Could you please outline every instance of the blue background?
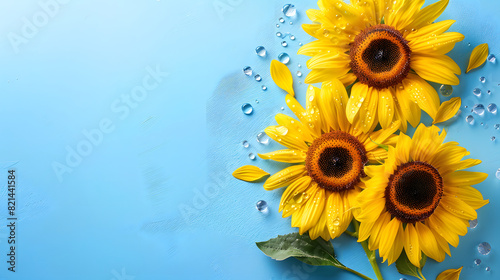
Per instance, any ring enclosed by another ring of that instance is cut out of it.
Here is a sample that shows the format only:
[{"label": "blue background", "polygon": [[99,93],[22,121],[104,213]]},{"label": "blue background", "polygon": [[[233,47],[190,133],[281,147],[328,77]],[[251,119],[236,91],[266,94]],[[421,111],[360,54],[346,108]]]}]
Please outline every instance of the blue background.
[{"label": "blue background", "polygon": [[[253,243],[294,231],[277,210],[282,189],[266,193],[260,184],[243,183],[229,176],[233,170],[244,164],[255,164],[273,173],[287,165],[249,159],[247,154],[272,151],[279,148],[278,144],[261,145],[255,136],[274,121],[274,116],[285,105],[283,92],[273,84],[269,74],[269,63],[282,52],[290,54],[297,99],[303,103],[305,96],[306,57],[295,55],[300,43],[306,44],[312,39],[300,29],[300,24],[309,22],[304,11],[317,7],[315,1],[294,1],[298,15],[280,24],[282,1],[207,0],[83,1],[5,1],[0,1],[0,130],[2,134],[0,149],[1,182],[0,199],[0,279],[240,279],[360,279],[333,267],[309,267],[295,260],[275,261],[263,255]],[[500,118],[487,112],[481,117],[469,112],[474,104],[500,103],[500,66],[489,62],[481,68],[460,76],[461,82],[452,95],[462,97],[462,112],[455,122],[447,124],[448,141],[457,141],[484,163],[472,169],[491,175],[478,188],[491,203],[479,210],[479,225],[460,240],[460,244],[443,263],[428,261],[423,273],[430,279],[445,269],[464,266],[462,279],[497,279],[500,272],[498,222],[500,181],[494,176],[500,166],[500,131],[493,128]],[[452,0],[440,19],[457,19],[451,30],[463,33],[466,37],[450,54],[464,71],[473,46],[487,42],[491,53],[500,53],[499,25],[500,4],[493,0]],[[17,196],[16,273],[8,272],[6,263],[8,250],[6,170],[12,165],[18,176]],[[340,262],[371,277],[375,277],[360,246],[351,237],[341,237],[333,242]],[[396,267],[380,264],[385,279],[400,279]],[[493,246],[489,256],[480,256],[475,246],[485,240]],[[260,83],[242,73],[243,66],[250,66],[263,78]],[[261,199],[268,201],[270,214],[264,215],[255,209],[255,202]],[[241,105],[247,102],[253,105],[254,113],[248,117],[241,112]],[[265,58],[258,57],[254,50],[261,44],[268,50]],[[295,40],[276,38],[277,31],[294,34]],[[471,113],[477,119],[473,125],[466,124],[465,117]],[[476,86],[484,90],[480,99],[471,93]],[[481,266],[473,266],[473,260],[480,257]],[[249,149],[240,145],[243,140],[249,140]],[[479,76],[486,76],[486,84],[479,83]],[[282,40],[288,41],[288,47],[281,47]],[[79,158],[74,155],[78,150],[84,154]],[[42,5],[49,2],[59,3],[55,6]],[[88,140],[87,134],[93,135],[93,143]],[[295,71],[305,74],[298,78]],[[283,113],[292,114],[286,107]]]}]

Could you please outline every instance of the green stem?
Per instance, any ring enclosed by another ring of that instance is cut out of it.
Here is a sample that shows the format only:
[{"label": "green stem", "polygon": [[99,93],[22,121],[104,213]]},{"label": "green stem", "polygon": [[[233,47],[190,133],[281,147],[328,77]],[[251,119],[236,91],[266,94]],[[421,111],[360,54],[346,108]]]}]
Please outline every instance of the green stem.
[{"label": "green stem", "polygon": [[358,272],[347,267],[343,267],[345,268],[340,268],[342,269],[352,273],[364,279],[369,280],[373,280],[373,279],[366,276]]},{"label": "green stem", "polygon": [[352,237],[357,238],[358,236],[357,232],[352,232],[347,230],[344,232]]},{"label": "green stem", "polygon": [[[374,272],[375,273],[378,280],[383,280],[383,278],[379,268],[378,265],[375,254],[373,251],[369,250],[368,246],[368,242],[366,239],[365,241],[361,242],[361,244],[366,254]],[[355,230],[356,236],[359,232],[359,222],[354,219],[353,219],[352,223],[353,223]]]}]

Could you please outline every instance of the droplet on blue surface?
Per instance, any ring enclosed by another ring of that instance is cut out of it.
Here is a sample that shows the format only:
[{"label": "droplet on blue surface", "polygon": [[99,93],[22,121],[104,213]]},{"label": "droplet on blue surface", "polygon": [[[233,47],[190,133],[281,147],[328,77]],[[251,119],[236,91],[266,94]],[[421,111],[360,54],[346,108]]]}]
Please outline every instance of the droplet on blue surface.
[{"label": "droplet on blue surface", "polygon": [[256,156],[252,153],[251,153],[247,156],[249,156],[249,159],[254,160],[255,160]]},{"label": "droplet on blue surface", "polygon": [[474,117],[472,115],[468,115],[466,118],[466,122],[470,124],[471,125],[475,124],[474,123]]},{"label": "droplet on blue surface", "polygon": [[285,21],[281,16],[279,19],[279,22],[284,23]]},{"label": "droplet on blue surface", "polygon": [[251,67],[249,66],[247,66],[243,68],[243,71],[245,75],[250,76],[251,76],[253,72]]},{"label": "droplet on blue surface", "polygon": [[301,64],[298,64],[298,68],[301,68]]},{"label": "droplet on blue surface", "polygon": [[481,83],[485,83],[486,82],[486,78],[483,76],[482,75],[479,79]]},{"label": "droplet on blue surface", "polygon": [[488,59],[489,62],[494,63],[496,62],[496,58],[494,54],[490,54],[487,59]]},{"label": "droplet on blue surface", "polygon": [[259,134],[258,132],[256,139],[257,137],[257,142],[262,143],[260,144],[268,145],[270,141],[270,139],[268,135],[264,132],[260,132]]},{"label": "droplet on blue surface", "polygon": [[260,88],[264,91],[268,90],[267,89],[267,86],[264,85]]},{"label": "droplet on blue surface", "polygon": [[495,123],[494,128],[498,130],[499,128],[500,130],[500,124],[496,124]]},{"label": "droplet on blue surface", "polygon": [[489,272],[490,270],[491,272],[491,268],[489,266],[485,268],[485,271]]},{"label": "droplet on blue surface", "polygon": [[263,200],[259,200],[256,204],[256,209],[261,212],[263,213],[267,213],[268,211],[268,206],[267,202]]},{"label": "droplet on blue surface", "polygon": [[259,101],[258,98],[257,100],[256,98],[255,103],[257,103],[258,105]]},{"label": "droplet on blue surface", "polygon": [[302,76],[302,72],[301,71],[297,71],[297,76],[300,77]]},{"label": "droplet on blue surface", "polygon": [[290,60],[290,58],[288,54],[286,53],[280,53],[278,56],[278,60],[283,63],[287,65]]},{"label": "droplet on blue surface", "polygon": [[497,170],[495,174],[496,178],[500,180],[500,168],[498,169]]},{"label": "droplet on blue surface", "polygon": [[453,94],[453,89],[451,85],[441,85],[439,89],[439,93],[440,92],[442,96],[446,97],[451,96],[452,92]]},{"label": "droplet on blue surface", "polygon": [[401,278],[398,280],[408,280],[405,278]]},{"label": "droplet on blue surface", "polygon": [[303,45],[300,41],[298,45],[301,46]]},{"label": "droplet on blue surface", "polygon": [[283,14],[287,17],[292,17],[296,15],[296,9],[294,5],[292,4],[285,4],[282,9]]},{"label": "droplet on blue surface", "polygon": [[485,110],[484,105],[482,104],[475,104],[472,110],[473,110],[474,113],[478,115],[483,115]]},{"label": "droplet on blue surface", "polygon": [[284,107],[281,107],[282,112],[284,109]]},{"label": "droplet on blue surface", "polygon": [[467,44],[470,48],[471,44],[469,41]]},{"label": "droplet on blue surface", "polygon": [[249,142],[245,140],[245,141],[242,142],[242,145],[244,148],[248,148],[250,146]]},{"label": "droplet on blue surface", "polygon": [[496,139],[496,137],[494,136],[492,136],[490,137],[491,141],[495,141]]},{"label": "droplet on blue surface", "polygon": [[477,96],[478,97],[482,96],[481,95],[481,90],[478,88],[476,88],[473,90],[473,94]]},{"label": "droplet on blue surface", "polygon": [[265,57],[267,52],[265,48],[265,47],[262,46],[258,46],[255,51],[256,51],[256,54],[261,57]]},{"label": "droplet on blue surface", "polygon": [[283,36],[281,32],[277,32],[276,35],[278,37],[282,38],[282,36]]},{"label": "droplet on blue surface", "polygon": [[293,25],[293,22],[291,21],[288,23],[291,25]]},{"label": "droplet on blue surface", "polygon": [[477,248],[479,253],[483,255],[488,255],[490,253],[491,249],[491,245],[487,242],[483,242],[479,244]]},{"label": "droplet on blue surface", "polygon": [[477,219],[473,219],[475,220],[469,220],[469,228],[473,228],[472,229],[476,227],[478,223]]},{"label": "droplet on blue surface", "polygon": [[495,114],[497,113],[497,105],[494,103],[490,103],[487,107],[487,109],[490,113]]},{"label": "droplet on blue surface", "polygon": [[281,26],[278,24],[276,24],[276,27],[279,28]]},{"label": "droplet on blue surface", "polygon": [[253,108],[251,104],[247,103],[246,103],[241,106],[243,107],[241,107],[244,114],[249,115],[253,113]]},{"label": "droplet on blue surface", "polygon": [[477,266],[481,264],[481,260],[479,259],[475,259],[474,262],[475,265]]},{"label": "droplet on blue surface", "polygon": [[491,94],[491,90],[487,90],[487,92],[490,96]]},{"label": "droplet on blue surface", "polygon": [[289,44],[285,41],[282,41],[281,45],[284,47],[287,47],[288,45]]},{"label": "droplet on blue surface", "polygon": [[258,74],[254,76],[255,80],[259,82],[262,80],[261,76]]}]

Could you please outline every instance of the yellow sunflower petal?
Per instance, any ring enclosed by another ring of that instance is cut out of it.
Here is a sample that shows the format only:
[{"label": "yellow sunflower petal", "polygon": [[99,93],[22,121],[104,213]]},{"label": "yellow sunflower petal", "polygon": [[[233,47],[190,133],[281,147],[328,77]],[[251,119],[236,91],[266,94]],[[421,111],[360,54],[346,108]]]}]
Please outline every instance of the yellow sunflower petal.
[{"label": "yellow sunflower petal", "polygon": [[421,10],[417,12],[412,22],[404,28],[410,30],[420,28],[433,22],[440,16],[445,9],[449,2],[449,0],[442,0],[427,6]]},{"label": "yellow sunflower petal", "polygon": [[465,36],[457,32],[448,32],[443,34],[431,37],[423,37],[410,41],[408,44],[413,52],[422,54],[426,54],[428,53],[438,55],[446,54],[453,49],[455,43],[462,41]]},{"label": "yellow sunflower petal", "polygon": [[357,76],[355,74],[351,73],[348,73],[342,76],[339,76],[338,79],[342,82],[344,86],[348,86],[352,84],[357,80]]},{"label": "yellow sunflower petal", "polygon": [[295,163],[299,163],[304,162],[306,157],[306,153],[304,151],[296,150],[287,149],[283,150],[279,150],[268,153],[262,154],[258,154],[260,158],[268,160],[272,160],[280,162]]},{"label": "yellow sunflower petal", "polygon": [[356,115],[357,115],[367,96],[371,90],[371,88],[364,84],[358,82],[358,83],[354,84],[351,90],[351,95],[347,103],[346,109],[346,113],[348,121],[352,124]]},{"label": "yellow sunflower petal", "polygon": [[275,117],[276,122],[280,125],[283,126],[287,127],[288,129],[301,135],[302,139],[306,142],[312,143],[314,139],[313,138],[308,129],[306,129],[304,125],[299,121],[287,115],[279,113]]},{"label": "yellow sunflower petal", "polygon": [[418,221],[415,225],[416,230],[418,234],[420,247],[425,255],[439,262],[443,261],[445,257],[445,253],[440,248],[432,231],[424,224]]},{"label": "yellow sunflower petal", "polygon": [[349,45],[341,46],[332,43],[328,41],[321,40],[317,40],[312,42],[311,42],[304,45],[300,48],[299,49],[297,54],[309,56],[313,56],[321,52],[326,49],[331,50],[346,51],[349,49],[348,46]]},{"label": "yellow sunflower petal", "polygon": [[386,88],[386,89],[379,90],[379,98],[378,113],[378,117],[381,127],[385,129],[386,128],[390,127],[391,124],[394,116],[394,101],[392,92],[390,88]]},{"label": "yellow sunflower petal", "polygon": [[400,226],[401,226],[401,223],[398,219],[394,218],[385,226],[386,227],[381,229],[382,232],[381,232],[379,252],[380,256],[383,257],[383,262],[384,260],[384,263],[388,256],[390,249],[394,242]]},{"label": "yellow sunflower petal", "polygon": [[385,19],[386,24],[390,25],[399,30],[401,30],[410,23],[414,16],[420,9],[424,5],[425,0],[415,0],[413,1],[399,1],[394,8],[394,12],[390,12]]},{"label": "yellow sunflower petal", "polygon": [[414,102],[410,96],[410,93],[403,87],[405,86],[401,86],[396,89],[397,102],[396,100],[396,106],[398,110],[397,112],[400,116],[402,115],[405,121],[402,121],[401,124],[404,128],[404,132],[406,129],[406,120],[414,127],[416,127],[420,121],[421,115],[421,109],[418,104]]},{"label": "yellow sunflower petal", "polygon": [[286,168],[274,174],[266,180],[263,186],[265,190],[272,190],[283,187],[289,185],[299,178],[304,177],[307,173],[306,169],[304,165],[295,165]]},{"label": "yellow sunflower petal", "polygon": [[390,265],[395,262],[396,262],[400,255],[404,247],[404,232],[403,227],[401,222],[397,231],[397,234],[390,250],[387,257],[388,263],[388,265]]},{"label": "yellow sunflower petal", "polygon": [[436,239],[437,242],[441,250],[449,256],[451,256],[451,252],[450,250],[449,243],[431,227],[430,227],[428,223],[427,224],[431,230],[431,231]]},{"label": "yellow sunflower petal", "polygon": [[442,103],[439,108],[436,114],[436,116],[433,122],[433,124],[440,123],[448,120],[457,114],[458,110],[460,109],[461,103],[461,98],[459,97],[454,97],[449,100]]},{"label": "yellow sunflower petal", "polygon": [[438,22],[422,27],[417,30],[406,35],[406,39],[409,41],[415,40],[420,38],[427,38],[439,35],[446,31],[450,28],[452,24],[456,22],[455,20],[446,20]]},{"label": "yellow sunflower petal", "polygon": [[391,217],[389,213],[388,212],[384,212],[377,220],[374,225],[371,232],[371,237],[370,237],[368,246],[371,251],[373,251],[379,248],[380,247],[380,243],[382,236],[382,232],[387,226],[391,219]]},{"label": "yellow sunflower petal", "polygon": [[437,276],[436,280],[458,280],[462,269],[464,267],[461,267],[457,269],[449,269],[442,272]]},{"label": "yellow sunflower petal", "polygon": [[439,97],[435,89],[423,79],[413,74],[409,74],[407,79],[403,80],[404,89],[407,91],[412,101],[416,102],[420,108],[426,112],[434,119],[438,110],[440,102]]},{"label": "yellow sunflower petal", "polygon": [[243,181],[252,182],[260,179],[265,176],[269,175],[270,174],[261,169],[255,166],[250,165],[246,165],[239,168],[234,171],[232,175],[236,178]]},{"label": "yellow sunflower petal", "polygon": [[333,239],[341,235],[345,230],[351,221],[352,215],[350,211],[346,211],[343,198],[341,193],[337,192],[332,192],[329,196],[326,204],[325,209],[327,216],[326,224],[331,238]]},{"label": "yellow sunflower petal", "polygon": [[446,186],[450,187],[459,186],[465,186],[478,184],[485,180],[488,176],[488,174],[480,172],[462,171],[457,171],[443,176],[443,180]]},{"label": "yellow sunflower petal", "polygon": [[[437,56],[433,56],[413,55],[411,61],[411,67],[419,76],[428,81],[449,85],[459,85],[459,80],[454,71],[460,70],[454,61],[450,59],[445,55]],[[430,64],[433,67],[429,67]]]},{"label": "yellow sunflower petal", "polygon": [[350,59],[349,55],[346,54],[342,51],[338,51],[340,52],[334,53],[330,52],[322,54],[318,54],[309,59],[306,64],[307,68],[312,69],[342,69],[349,68]]},{"label": "yellow sunflower petal", "polygon": [[327,230],[325,230],[326,226],[326,212],[323,212],[318,220],[315,225],[309,231],[310,238],[313,240],[316,239],[321,236],[324,240],[328,241],[330,239],[330,235],[329,235]]},{"label": "yellow sunflower petal", "polygon": [[475,210],[470,206],[469,205],[458,198],[457,198],[453,196],[445,195],[441,198],[440,205],[442,205],[444,209],[458,217],[464,219],[468,220],[472,220],[477,219],[477,214]]},{"label": "yellow sunflower petal", "polygon": [[325,189],[321,188],[322,187],[317,187],[315,192],[309,199],[304,206],[304,211],[302,214],[301,225],[299,229],[299,234],[303,234],[314,226],[320,217],[324,210],[325,200]]},{"label": "yellow sunflower petal", "polygon": [[292,149],[307,151],[308,147],[301,137],[299,133],[294,133],[283,126],[268,126],[264,131],[268,136],[280,144]]},{"label": "yellow sunflower petal", "polygon": [[414,266],[419,267],[420,267],[421,253],[418,233],[413,224],[409,223],[406,226],[405,230],[404,228],[404,248],[407,256],[410,261]]},{"label": "yellow sunflower petal", "polygon": [[303,205],[309,198],[307,191],[311,185],[312,179],[308,176],[304,176],[294,181],[288,188],[287,186],[286,190],[282,193],[279,209],[280,212],[288,208],[293,208],[283,212],[283,217],[287,217],[292,214],[291,210],[295,211]]},{"label": "yellow sunflower petal", "polygon": [[286,66],[286,65],[276,60],[272,60],[271,63],[270,70],[271,76],[276,85],[287,92],[291,95],[294,96],[293,84],[293,80],[292,75],[290,71]]},{"label": "yellow sunflower petal", "polygon": [[482,194],[476,189],[472,187],[468,186],[462,186],[460,187],[447,187],[445,191],[445,193],[450,193],[450,194],[455,196],[463,201],[476,210],[480,208],[489,203],[489,200],[484,200]]},{"label": "yellow sunflower petal", "polygon": [[340,77],[345,75],[349,72],[350,68],[351,67],[345,67],[345,68],[323,69],[312,69],[305,79],[304,83],[308,84],[312,84],[320,82],[328,81],[339,78]]},{"label": "yellow sunflower petal", "polygon": [[480,66],[486,61],[489,51],[488,45],[489,44],[485,43],[474,48],[469,59],[469,63],[466,72],[467,73],[473,69],[474,69]]},{"label": "yellow sunflower petal", "polygon": [[354,118],[353,123],[355,127],[366,133],[373,131],[374,127],[378,122],[377,112],[377,108],[379,97],[378,89],[372,88],[370,92],[366,97],[366,100],[362,104],[361,108],[359,108],[359,111],[356,117]]},{"label": "yellow sunflower petal", "polygon": [[[458,234],[453,231],[454,230],[449,229],[449,225],[448,225],[436,217],[438,216],[433,214],[428,218],[427,222],[429,226],[433,231],[441,236],[448,243],[455,247],[457,247],[459,243],[459,239]],[[442,247],[441,243],[440,246]]]}]

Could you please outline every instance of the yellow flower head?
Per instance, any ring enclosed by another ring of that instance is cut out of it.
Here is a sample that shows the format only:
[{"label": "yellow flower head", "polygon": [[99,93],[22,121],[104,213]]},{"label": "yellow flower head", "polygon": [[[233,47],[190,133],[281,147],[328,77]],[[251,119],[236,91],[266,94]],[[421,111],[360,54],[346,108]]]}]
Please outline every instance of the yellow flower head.
[{"label": "yellow flower head", "polygon": [[486,179],[488,174],[461,170],[480,164],[481,160],[471,159],[461,159],[470,153],[455,142],[442,143],[446,135],[444,131],[440,134],[437,126],[426,127],[421,123],[412,138],[404,134],[400,135],[395,148],[389,146],[388,157],[384,165],[365,167],[365,172],[371,178],[365,182],[366,188],[359,196],[358,200],[361,211],[357,218],[361,222],[358,242],[369,238],[369,250],[379,249],[380,256],[391,264],[398,259],[403,249],[414,266],[419,267],[422,253],[440,262],[444,260],[446,254],[451,255],[448,243],[455,247],[459,244],[459,236],[467,234],[468,221],[478,218],[475,210],[487,204],[489,200],[483,200],[481,193],[471,186],[479,183]]},{"label": "yellow flower head", "polygon": [[[394,145],[397,140],[397,135],[392,134],[400,127],[398,122],[389,128],[373,132],[374,125],[368,133],[348,122],[345,113],[347,93],[342,83],[337,79],[323,84],[321,89],[310,85],[307,91],[305,108],[290,94],[286,94],[286,103],[296,116],[298,120],[283,114],[276,114],[277,125],[265,128],[267,135],[288,149],[258,155],[263,159],[295,164],[269,177],[264,184],[266,191],[288,186],[282,195],[279,210],[283,212],[283,217],[292,216],[292,227],[299,227],[299,234],[309,231],[310,238],[315,239],[320,236],[326,240],[337,237],[346,230],[357,210],[356,198],[364,186],[362,180],[365,176],[364,169],[365,164],[384,160],[388,154],[383,145]],[[252,181],[267,174],[261,170],[245,166],[232,173],[236,178],[247,181]],[[278,62],[273,62],[271,73],[277,85],[291,85],[291,76],[277,72],[289,70]]]},{"label": "yellow flower head", "polygon": [[[346,109],[347,118],[350,122],[358,125],[364,121],[367,125],[362,127],[366,132],[370,127],[370,123],[380,121],[382,128],[389,127],[394,120],[401,120],[401,130],[406,131],[408,121],[414,128],[419,122],[422,109],[435,119],[439,109],[440,101],[436,91],[427,81],[450,85],[459,85],[459,80],[456,74],[462,74],[459,66],[445,54],[452,50],[456,42],[463,40],[464,36],[456,32],[446,32],[455,21],[449,20],[433,23],[444,10],[449,1],[442,0],[421,9],[425,0],[352,0],[350,5],[340,0],[318,0],[319,10],[308,10],[307,14],[314,24],[304,24],[303,29],[317,40],[302,46],[298,53],[313,57],[307,63],[308,68],[312,69],[306,79],[305,83],[314,83],[340,79],[346,86],[354,83]],[[372,120],[364,120],[367,113],[371,113]]]}]

